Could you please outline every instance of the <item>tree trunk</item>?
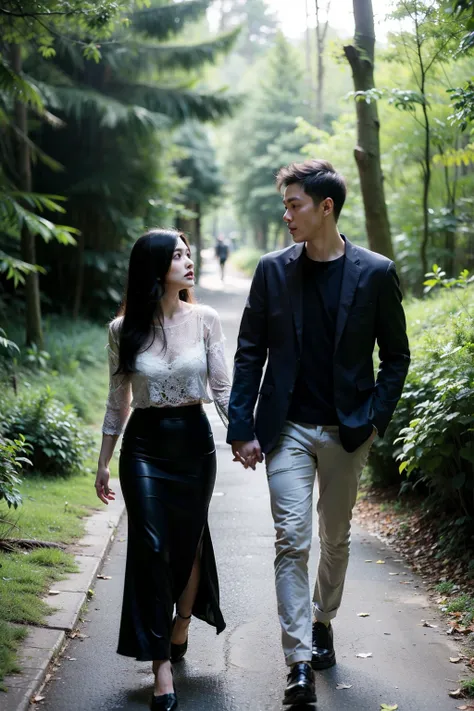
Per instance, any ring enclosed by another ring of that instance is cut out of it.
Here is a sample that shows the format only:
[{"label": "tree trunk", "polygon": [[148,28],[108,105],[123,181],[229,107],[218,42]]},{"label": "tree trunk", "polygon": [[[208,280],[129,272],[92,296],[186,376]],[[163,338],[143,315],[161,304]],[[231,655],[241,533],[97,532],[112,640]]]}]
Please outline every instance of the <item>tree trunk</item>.
[{"label": "tree trunk", "polygon": [[73,305],[73,311],[72,316],[75,321],[79,316],[82,304],[84,285],[84,262],[85,240],[83,229],[80,232],[76,238],[77,242],[77,246],[75,254],[76,258],[76,266],[75,283]]},{"label": "tree trunk", "polygon": [[194,260],[195,272],[195,279],[197,285],[199,282],[201,271],[201,260],[202,238],[202,209],[200,203],[195,203],[192,208],[194,212],[196,212],[197,216],[195,219],[195,256]]},{"label": "tree trunk", "polygon": [[305,40],[306,76],[308,86],[308,90],[310,97],[311,110],[314,111],[314,104],[315,90],[313,76],[313,66],[312,47],[310,30],[309,25],[309,0],[305,0],[305,15],[306,19]]},{"label": "tree trunk", "polygon": [[423,181],[423,195],[422,199],[423,219],[423,228],[422,241],[420,247],[420,255],[422,270],[422,277],[424,277],[428,271],[427,250],[430,235],[429,230],[429,195],[431,179],[431,130],[429,117],[426,100],[426,80],[427,72],[421,49],[422,44],[425,40],[423,31],[420,31],[417,12],[415,9],[415,35],[420,73],[420,92],[424,100],[422,105],[423,121],[425,135],[424,136]]},{"label": "tree trunk", "polygon": [[[316,35],[317,57],[317,74],[316,97],[316,126],[321,130],[324,125],[324,80],[325,76],[324,55],[324,51],[328,22],[327,18],[323,28],[320,19],[320,13],[319,0],[315,0],[316,20]],[[331,0],[328,0],[326,10],[326,18],[330,10]]]},{"label": "tree trunk", "polygon": [[[385,200],[383,175],[381,166],[379,133],[380,127],[376,101],[356,100],[357,128],[357,144],[354,154],[359,173],[362,194],[363,198],[367,232],[370,249],[393,259],[394,255],[387,209]],[[372,4],[371,0],[353,0],[355,23],[355,32],[354,45],[344,46],[344,52],[352,70],[355,92],[366,91],[374,88],[374,56],[375,40]]]},{"label": "tree trunk", "polygon": [[[31,162],[29,145],[26,140],[28,133],[28,118],[26,105],[17,99],[14,104],[14,121],[18,130],[17,139],[17,155],[18,189],[25,192],[32,192]],[[41,350],[43,347],[43,334],[42,330],[39,280],[37,272],[31,272],[25,276],[25,291],[26,345],[36,344]],[[36,265],[36,251],[35,238],[24,224],[21,233],[21,259],[31,265]],[[17,45],[12,45],[12,67],[17,74],[21,73],[22,68],[21,47]]]}]

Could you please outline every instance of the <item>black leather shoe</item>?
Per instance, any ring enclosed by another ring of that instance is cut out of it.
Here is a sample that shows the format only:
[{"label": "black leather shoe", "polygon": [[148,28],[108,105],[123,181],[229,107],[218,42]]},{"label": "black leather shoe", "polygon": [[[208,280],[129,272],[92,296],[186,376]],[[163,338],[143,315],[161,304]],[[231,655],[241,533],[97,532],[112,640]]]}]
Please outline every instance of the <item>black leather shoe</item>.
[{"label": "black leather shoe", "polygon": [[[177,663],[181,661],[184,657],[187,651],[188,645],[188,637],[185,642],[181,644],[177,644],[171,643],[170,648],[170,661],[173,663]],[[173,618],[172,627],[173,630],[177,617],[179,617],[184,620],[190,620],[191,616],[187,617],[183,617],[177,613],[177,616]]]},{"label": "black leather shoe", "polygon": [[157,696],[153,695],[151,700],[150,707],[151,711],[172,711],[178,707],[177,697],[175,693],[166,694]]},{"label": "black leather shoe", "polygon": [[298,705],[314,703],[317,699],[316,696],[314,675],[309,663],[303,662],[294,664],[288,676],[288,683],[285,691],[283,705]]},{"label": "black leather shoe", "polygon": [[321,670],[329,668],[335,665],[336,661],[333,639],[333,630],[331,624],[327,626],[321,622],[314,622],[312,630],[312,656],[311,665],[314,670]]}]

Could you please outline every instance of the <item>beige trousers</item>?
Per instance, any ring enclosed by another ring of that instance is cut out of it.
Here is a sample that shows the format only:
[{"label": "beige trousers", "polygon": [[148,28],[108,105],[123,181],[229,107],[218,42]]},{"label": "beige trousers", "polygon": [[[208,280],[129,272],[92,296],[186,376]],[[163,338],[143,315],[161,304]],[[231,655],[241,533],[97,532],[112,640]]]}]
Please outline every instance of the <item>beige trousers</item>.
[{"label": "beige trousers", "polygon": [[334,618],[340,605],[349,555],[352,510],[356,500],[359,479],[370,449],[370,438],[353,453],[346,452],[341,445],[337,426],[325,427],[302,424],[286,421],[277,445],[265,458],[276,537],[275,576],[279,618],[282,630],[282,643],[287,665],[311,660],[312,632],[312,618],[308,566],[312,537],[313,492],[316,475],[318,480],[319,496],[317,506],[319,520],[320,557],[317,578],[313,596],[314,613],[318,620],[327,622]]}]

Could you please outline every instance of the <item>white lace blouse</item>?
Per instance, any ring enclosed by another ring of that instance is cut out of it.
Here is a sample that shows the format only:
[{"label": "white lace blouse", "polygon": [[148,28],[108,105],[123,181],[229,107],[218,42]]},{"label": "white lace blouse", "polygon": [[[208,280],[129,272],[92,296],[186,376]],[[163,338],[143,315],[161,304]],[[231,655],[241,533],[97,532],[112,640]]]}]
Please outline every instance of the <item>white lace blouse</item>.
[{"label": "white lace blouse", "polygon": [[146,345],[136,356],[134,372],[128,375],[114,374],[118,365],[119,339],[122,317],[118,317],[110,323],[108,348],[109,362],[109,392],[102,430],[104,434],[120,435],[128,418],[131,408],[177,406],[200,402],[208,403],[214,401],[221,418],[227,427],[228,404],[231,386],[225,361],[224,337],[217,311],[205,305],[187,305],[189,311],[179,323],[164,327],[167,341],[165,351],[161,329],[158,325]]}]

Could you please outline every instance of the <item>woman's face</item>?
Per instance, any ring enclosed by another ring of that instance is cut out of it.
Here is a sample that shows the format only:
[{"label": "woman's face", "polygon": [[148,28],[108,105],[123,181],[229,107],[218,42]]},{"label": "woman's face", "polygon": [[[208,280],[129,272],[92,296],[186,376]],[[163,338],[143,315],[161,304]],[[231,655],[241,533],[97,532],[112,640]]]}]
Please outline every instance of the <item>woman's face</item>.
[{"label": "woman's face", "polygon": [[177,291],[194,286],[194,265],[190,255],[190,251],[183,239],[180,237],[177,241],[169,270],[165,278],[165,283],[166,287]]}]

